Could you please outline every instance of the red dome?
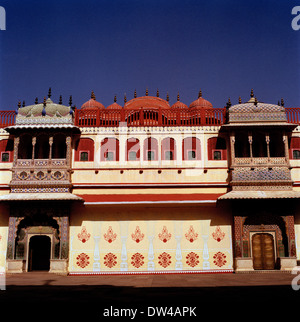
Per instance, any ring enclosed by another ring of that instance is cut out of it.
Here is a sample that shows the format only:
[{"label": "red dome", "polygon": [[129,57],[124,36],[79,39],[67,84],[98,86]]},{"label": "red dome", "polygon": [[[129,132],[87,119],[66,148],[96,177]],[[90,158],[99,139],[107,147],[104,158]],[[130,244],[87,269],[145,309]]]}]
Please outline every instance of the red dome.
[{"label": "red dome", "polygon": [[122,109],[122,106],[116,103],[117,102],[117,98],[115,94],[114,101],[114,103],[108,106],[107,105],[107,109]]},{"label": "red dome", "polygon": [[81,107],[81,109],[105,109],[104,105],[97,101],[96,102],[96,98],[94,92],[92,91],[91,95],[91,99],[84,103]]},{"label": "red dome", "polygon": [[126,103],[125,102],[124,108],[129,109],[149,108],[155,108],[153,109],[162,108],[170,108],[170,107],[169,103],[165,100],[158,97],[148,96],[144,96],[142,97],[138,97],[131,100]]},{"label": "red dome", "polygon": [[191,108],[213,108],[213,105],[208,101],[202,98],[202,93],[200,90],[199,94],[198,99],[192,102],[189,106]]},{"label": "red dome", "polygon": [[81,107],[81,109],[103,109],[105,108],[104,105],[97,101],[93,99],[90,99],[90,100],[84,103]]},{"label": "red dome", "polygon": [[122,109],[122,106],[118,104],[115,102],[114,103],[108,106],[107,105],[107,109]]},{"label": "red dome", "polygon": [[178,92],[177,99],[176,103],[175,103],[170,107],[173,108],[187,108],[189,107],[185,104],[181,102],[180,101],[180,97]]},{"label": "red dome", "polygon": [[172,105],[171,108],[187,108],[189,107],[185,104],[179,101],[178,101]]}]

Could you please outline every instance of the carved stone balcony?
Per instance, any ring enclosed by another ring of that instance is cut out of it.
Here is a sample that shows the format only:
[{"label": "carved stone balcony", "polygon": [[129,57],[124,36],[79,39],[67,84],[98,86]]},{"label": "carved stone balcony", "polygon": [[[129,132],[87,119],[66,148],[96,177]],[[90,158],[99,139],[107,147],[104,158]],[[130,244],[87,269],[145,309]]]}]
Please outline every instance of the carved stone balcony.
[{"label": "carved stone balcony", "polygon": [[12,192],[68,192],[71,186],[69,167],[67,163],[67,159],[18,159],[13,163],[12,178],[10,185]]},{"label": "carved stone balcony", "polygon": [[257,167],[258,166],[270,166],[274,165],[278,166],[283,165],[281,166],[286,166],[288,165],[288,161],[286,157],[269,157],[271,158],[265,157],[235,157],[232,163],[232,167],[245,166],[249,166],[249,167],[253,166]]},{"label": "carved stone balcony", "polygon": [[67,165],[66,159],[20,159],[16,160],[16,167],[36,168],[49,168],[66,167]]}]

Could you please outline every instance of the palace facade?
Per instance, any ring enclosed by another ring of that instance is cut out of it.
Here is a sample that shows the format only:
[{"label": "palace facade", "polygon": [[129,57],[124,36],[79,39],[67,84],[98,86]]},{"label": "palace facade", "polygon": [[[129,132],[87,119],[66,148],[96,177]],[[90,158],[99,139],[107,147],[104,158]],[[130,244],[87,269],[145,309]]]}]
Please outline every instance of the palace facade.
[{"label": "palace facade", "polygon": [[19,104],[16,111],[1,111],[0,150],[1,155],[0,186],[0,271],[14,273],[42,270],[73,275],[80,274],[196,273],[218,273],[260,270],[292,270],[300,259],[300,129],[299,124],[300,108],[285,108],[283,103],[269,104],[258,101],[251,90],[250,100],[233,105],[229,101],[225,108],[216,108],[199,93],[198,99],[187,105],[181,102],[179,96],[173,105],[158,96],[150,96],[147,89],[145,96],[138,97],[136,91],[132,100],[125,99],[122,107],[117,101],[106,107],[97,101],[93,91],[90,99],[77,110],[71,103],[63,106],[61,96],[58,103],[52,102],[50,90],[47,98],[32,105]]}]

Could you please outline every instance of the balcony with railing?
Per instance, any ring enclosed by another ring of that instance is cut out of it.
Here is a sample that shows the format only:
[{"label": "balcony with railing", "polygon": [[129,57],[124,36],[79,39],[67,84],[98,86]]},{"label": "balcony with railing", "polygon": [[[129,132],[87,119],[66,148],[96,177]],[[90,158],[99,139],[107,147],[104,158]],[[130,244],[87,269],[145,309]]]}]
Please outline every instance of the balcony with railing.
[{"label": "balcony with railing", "polygon": [[[142,108],[138,109],[87,109],[83,110],[79,109],[75,109],[74,123],[76,126],[83,127],[117,127],[121,125],[130,127],[145,126],[219,126],[226,123],[226,108],[205,108],[201,109],[185,108],[168,109],[158,108]],[[0,111],[0,128],[3,128],[14,125],[16,117],[15,111],[9,110],[11,111]],[[286,118],[288,123],[300,124],[300,108],[291,108],[289,107],[284,109],[286,110]]]},{"label": "balcony with railing", "polygon": [[130,127],[145,126],[205,126],[219,126],[225,123],[226,109],[224,108],[213,108],[197,110],[197,109],[183,109],[143,108],[138,109],[129,109],[91,110],[93,109],[85,110],[75,110],[75,125],[82,127],[112,127],[121,125]]},{"label": "balcony with railing", "polygon": [[4,128],[15,124],[15,119],[16,115],[15,111],[10,110],[8,111],[0,111],[0,128]]}]

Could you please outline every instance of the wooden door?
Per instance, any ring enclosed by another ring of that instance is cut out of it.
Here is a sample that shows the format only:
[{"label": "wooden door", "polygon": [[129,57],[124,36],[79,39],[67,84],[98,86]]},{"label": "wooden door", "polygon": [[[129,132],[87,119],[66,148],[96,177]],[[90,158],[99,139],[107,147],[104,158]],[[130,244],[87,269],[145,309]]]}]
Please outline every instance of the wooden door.
[{"label": "wooden door", "polygon": [[274,242],[273,236],[271,234],[263,233],[256,234],[252,236],[252,247],[253,265],[254,269],[258,270],[259,269],[263,270],[261,269],[269,270],[274,269],[275,265]]}]

